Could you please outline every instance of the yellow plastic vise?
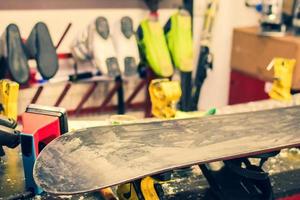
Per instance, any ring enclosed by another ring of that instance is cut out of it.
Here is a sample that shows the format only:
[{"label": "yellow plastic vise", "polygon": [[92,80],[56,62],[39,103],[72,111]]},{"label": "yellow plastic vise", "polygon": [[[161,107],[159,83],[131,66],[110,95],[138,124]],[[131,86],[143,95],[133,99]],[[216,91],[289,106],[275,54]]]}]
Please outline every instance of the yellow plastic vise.
[{"label": "yellow plastic vise", "polygon": [[269,71],[273,66],[274,70],[274,79],[271,91],[267,94],[273,99],[284,101],[289,101],[292,99],[291,92],[292,80],[293,76],[293,72],[296,61],[295,59],[278,58],[274,58],[267,68]]},{"label": "yellow plastic vise", "polygon": [[152,105],[152,113],[155,117],[162,118],[171,118],[175,117],[176,113],[176,105],[179,100],[181,96],[182,91],[181,93],[180,83],[177,81],[171,81],[167,79],[154,79],[156,80],[152,80],[149,87],[149,91]]},{"label": "yellow plastic vise", "polygon": [[5,79],[1,80],[0,81],[0,102],[1,106],[0,113],[1,114],[9,118],[11,118],[15,120],[17,120],[18,108],[18,101],[19,85],[18,83]]}]

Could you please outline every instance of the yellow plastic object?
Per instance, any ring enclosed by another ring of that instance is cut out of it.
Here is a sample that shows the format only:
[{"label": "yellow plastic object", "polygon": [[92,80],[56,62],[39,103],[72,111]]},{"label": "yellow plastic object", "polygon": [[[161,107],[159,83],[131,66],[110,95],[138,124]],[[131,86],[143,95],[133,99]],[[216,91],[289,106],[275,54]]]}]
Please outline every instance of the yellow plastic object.
[{"label": "yellow plastic object", "polygon": [[152,105],[152,113],[155,117],[162,118],[171,118],[175,117],[176,113],[176,105],[179,100],[181,96],[181,92],[180,83],[177,81],[171,81],[167,79],[154,79],[156,80],[152,80],[149,87],[149,91]]},{"label": "yellow plastic object", "polygon": [[[140,187],[139,189],[142,195],[144,200],[160,200],[159,196],[155,188],[155,184],[160,184],[166,181],[158,181],[153,178],[149,176],[148,176],[144,178],[143,178],[140,183]],[[117,191],[118,198],[121,200],[139,200],[136,190],[133,184],[134,183],[127,183],[118,186]]]},{"label": "yellow plastic object", "polygon": [[290,94],[292,84],[293,72],[296,61],[295,59],[275,58],[274,58],[268,67],[268,71],[269,70],[273,67],[274,67],[274,79],[271,91],[270,90],[269,95],[272,99],[284,101],[290,101],[292,98],[291,92]]},{"label": "yellow plastic object", "polygon": [[0,81],[0,103],[2,107],[0,114],[1,114],[10,118],[17,120],[17,116],[18,112],[17,113],[18,105],[18,101],[19,85],[18,83],[5,79],[1,80]]},{"label": "yellow plastic object", "polygon": [[156,182],[154,178],[148,176],[148,177],[143,178],[141,182],[141,190],[143,195],[145,199],[146,200],[160,200],[159,196],[158,195],[154,186],[154,185]]},{"label": "yellow plastic object", "polygon": [[219,0],[208,0],[206,4],[206,9],[205,13],[203,26],[202,31],[202,39],[200,40],[209,40],[211,36],[212,29],[214,22],[216,14],[218,10],[219,4]]},{"label": "yellow plastic object", "polygon": [[122,184],[118,186],[117,191],[117,195],[119,199],[120,200],[139,200],[139,199],[136,193],[135,189],[133,185],[133,183],[125,183],[127,184]]}]

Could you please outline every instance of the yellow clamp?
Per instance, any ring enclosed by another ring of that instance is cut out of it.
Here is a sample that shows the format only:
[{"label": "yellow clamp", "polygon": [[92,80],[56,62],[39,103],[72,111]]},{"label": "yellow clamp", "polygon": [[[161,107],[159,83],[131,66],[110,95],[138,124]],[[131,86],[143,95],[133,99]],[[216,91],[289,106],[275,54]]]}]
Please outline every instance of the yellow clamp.
[{"label": "yellow clamp", "polygon": [[126,184],[122,184],[118,186],[117,191],[117,195],[119,199],[120,200],[139,200],[138,196],[134,187],[133,183],[124,183]]},{"label": "yellow clamp", "polygon": [[175,117],[176,113],[176,105],[179,100],[181,96],[181,92],[180,83],[177,81],[171,81],[167,79],[154,79],[156,80],[152,80],[149,87],[149,91],[152,105],[152,113],[155,117],[162,118],[171,118]]},{"label": "yellow clamp", "polygon": [[145,200],[160,200],[160,199],[155,188],[155,184],[156,182],[160,183],[153,178],[149,176],[144,178],[143,178],[141,182],[141,190],[145,198]]},{"label": "yellow clamp", "polygon": [[290,94],[292,84],[293,72],[295,66],[296,60],[294,59],[278,58],[274,58],[269,65],[268,64],[267,70],[272,70],[270,69],[274,68],[274,79],[273,84],[271,90],[268,94],[273,99],[284,101],[288,101],[292,99],[291,92]]},{"label": "yellow clamp", "polygon": [[18,100],[19,84],[15,82],[5,79],[1,80],[0,81],[0,99],[1,109],[0,114],[1,114],[9,118],[11,118],[17,120],[18,108]]},{"label": "yellow clamp", "polygon": [[[157,183],[160,184],[166,181],[159,181],[149,176],[147,176],[141,180],[140,187],[141,188],[139,188],[145,200],[158,200],[160,199],[155,188],[155,184]],[[136,189],[133,184],[134,183],[127,183],[118,186],[117,191],[118,198],[121,200],[139,200],[139,198],[137,194]]]}]

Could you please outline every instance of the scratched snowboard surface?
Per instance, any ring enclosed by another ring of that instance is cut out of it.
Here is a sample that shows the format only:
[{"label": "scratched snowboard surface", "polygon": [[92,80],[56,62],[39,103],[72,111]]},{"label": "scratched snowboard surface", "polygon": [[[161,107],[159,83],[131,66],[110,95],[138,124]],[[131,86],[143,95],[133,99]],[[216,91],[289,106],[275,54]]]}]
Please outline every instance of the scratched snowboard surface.
[{"label": "scratched snowboard surface", "polygon": [[185,119],[114,126],[93,127],[68,133],[50,143],[40,154],[34,166],[34,176],[36,183],[47,192],[57,194],[73,194],[92,191],[130,181],[142,177],[155,174],[173,169],[197,164],[229,159],[252,155],[300,145],[300,106],[263,111],[224,115],[210,116],[201,118]]}]

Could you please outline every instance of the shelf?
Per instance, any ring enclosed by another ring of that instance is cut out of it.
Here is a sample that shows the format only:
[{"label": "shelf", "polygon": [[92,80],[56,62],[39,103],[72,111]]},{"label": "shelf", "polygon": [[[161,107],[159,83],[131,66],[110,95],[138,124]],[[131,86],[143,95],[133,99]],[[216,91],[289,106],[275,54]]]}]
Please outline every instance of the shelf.
[{"label": "shelf", "polygon": [[[1,0],[0,9],[5,10],[14,10],[18,9],[22,10],[37,9],[85,9],[106,8],[104,9],[111,8],[141,8],[146,9],[145,3],[141,0],[84,0],[31,0],[27,0],[25,4],[23,0]],[[160,2],[160,8],[175,8],[182,4],[182,0],[164,0]]]}]

